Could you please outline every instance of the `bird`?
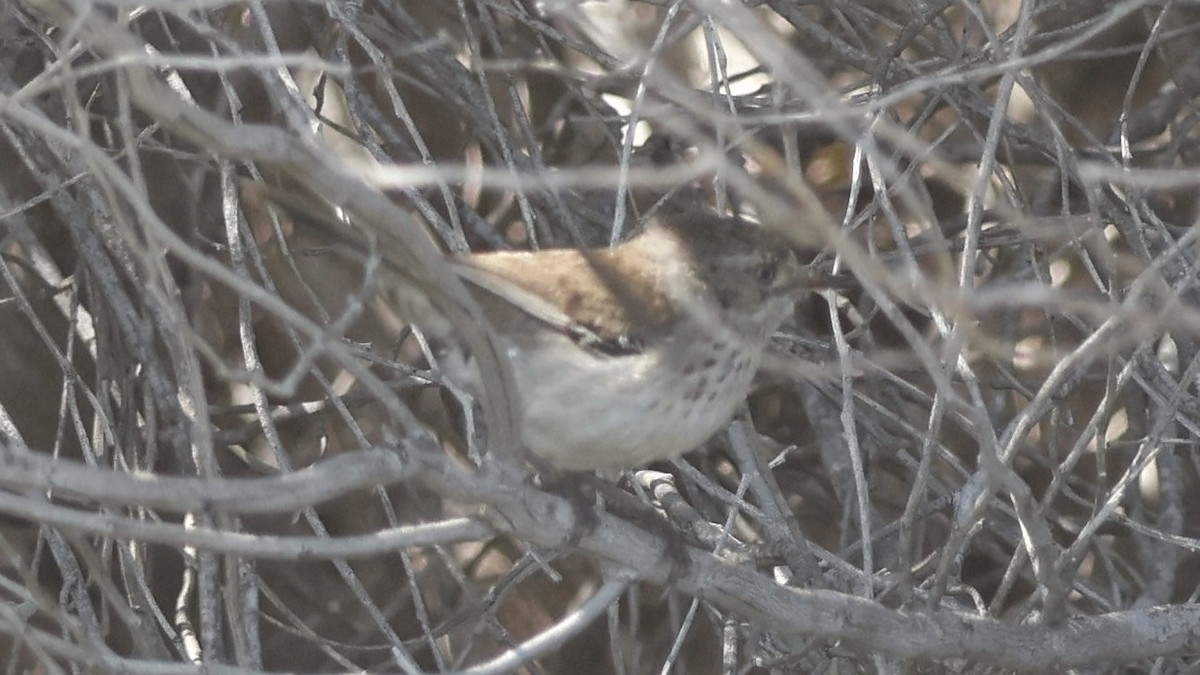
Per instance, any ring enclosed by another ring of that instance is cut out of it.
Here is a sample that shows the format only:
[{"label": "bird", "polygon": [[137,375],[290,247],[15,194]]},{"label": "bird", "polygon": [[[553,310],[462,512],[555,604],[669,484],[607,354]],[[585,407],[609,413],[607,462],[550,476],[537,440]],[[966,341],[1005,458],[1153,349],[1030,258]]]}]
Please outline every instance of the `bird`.
[{"label": "bird", "polygon": [[[738,405],[746,398],[771,335],[789,315],[798,294],[820,283],[806,274],[786,241],[763,227],[738,219],[693,210],[683,213],[664,213],[649,222],[640,234],[612,248],[477,253],[454,260],[453,268],[473,291],[511,363],[517,391],[520,438],[528,451],[559,469],[576,470],[627,468],[674,457],[697,447],[729,423]],[[448,374],[471,389],[479,386],[469,366]]]},{"label": "bird", "polygon": [[[490,251],[446,256],[445,260],[478,303],[512,368],[520,442],[535,459],[559,470],[584,471],[633,468],[693,451],[728,424],[748,394],[770,338],[791,313],[794,302],[806,292],[839,285],[832,276],[807,272],[784,236],[742,218],[722,215],[703,206],[669,203],[646,221],[640,233],[615,246],[596,248],[552,248],[533,251]],[[438,346],[442,374],[469,393],[480,394],[483,384],[470,356],[455,339],[454,329],[419,287],[396,293],[402,314]],[[369,244],[353,238],[345,223],[325,223],[321,229],[366,255]]]}]

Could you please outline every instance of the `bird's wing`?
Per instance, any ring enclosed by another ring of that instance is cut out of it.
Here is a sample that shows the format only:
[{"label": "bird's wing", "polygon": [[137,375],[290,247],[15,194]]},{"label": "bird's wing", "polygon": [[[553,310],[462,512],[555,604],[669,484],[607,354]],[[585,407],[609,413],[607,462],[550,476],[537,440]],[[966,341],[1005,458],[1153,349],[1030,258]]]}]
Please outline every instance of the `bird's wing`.
[{"label": "bird's wing", "polygon": [[[536,257],[525,253],[495,253],[478,255],[454,261],[455,270],[465,282],[491,296],[492,302],[479,298],[490,318],[501,323],[521,319],[503,316],[507,308],[561,333],[585,348],[609,355],[616,356],[638,353],[665,317],[662,311],[653,316],[631,316],[643,306],[629,297],[630,291],[619,284],[599,281],[608,262],[607,256],[573,250],[542,251]],[[542,283],[522,283],[536,274]],[[630,330],[631,325],[640,326],[642,331]]]}]

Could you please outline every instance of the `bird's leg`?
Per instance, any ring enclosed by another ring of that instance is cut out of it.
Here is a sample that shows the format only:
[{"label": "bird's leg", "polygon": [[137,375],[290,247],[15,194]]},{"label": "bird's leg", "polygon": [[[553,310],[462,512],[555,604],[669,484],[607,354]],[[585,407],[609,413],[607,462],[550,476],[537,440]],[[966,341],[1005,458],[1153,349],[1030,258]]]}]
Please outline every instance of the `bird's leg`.
[{"label": "bird's leg", "polygon": [[685,533],[678,529],[655,508],[611,482],[603,481],[597,486],[614,514],[643,525],[663,541],[663,558],[671,565],[666,586],[671,587],[690,568],[691,562],[689,550],[689,542]]}]

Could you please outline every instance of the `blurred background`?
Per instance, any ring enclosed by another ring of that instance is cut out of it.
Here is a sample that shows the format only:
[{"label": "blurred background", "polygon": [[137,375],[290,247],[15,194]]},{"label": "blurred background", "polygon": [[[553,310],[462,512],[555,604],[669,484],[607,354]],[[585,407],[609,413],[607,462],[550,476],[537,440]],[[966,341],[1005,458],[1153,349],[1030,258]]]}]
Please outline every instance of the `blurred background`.
[{"label": "blurred background", "polygon": [[[0,1],[0,670],[4,672],[1192,672],[1199,624],[1197,186],[1200,184],[1200,7],[1191,2],[1071,1]],[[646,506],[656,525],[614,514],[593,531],[574,533],[561,509],[567,502],[526,479],[475,470],[504,421],[493,400],[472,401],[447,386],[417,332],[397,309],[395,274],[381,257],[433,285],[444,252],[606,245],[635,232],[656,201],[683,193],[714,208],[786,231],[815,269],[852,275],[858,288],[801,300],[774,344],[748,405],[728,432],[676,461],[602,477]],[[294,206],[350,223],[380,244],[372,257],[343,256],[329,240],[267,205],[262,188],[295,197]],[[684,537],[705,562],[680,567],[661,557],[663,524]],[[558,505],[541,520],[513,504]]]}]

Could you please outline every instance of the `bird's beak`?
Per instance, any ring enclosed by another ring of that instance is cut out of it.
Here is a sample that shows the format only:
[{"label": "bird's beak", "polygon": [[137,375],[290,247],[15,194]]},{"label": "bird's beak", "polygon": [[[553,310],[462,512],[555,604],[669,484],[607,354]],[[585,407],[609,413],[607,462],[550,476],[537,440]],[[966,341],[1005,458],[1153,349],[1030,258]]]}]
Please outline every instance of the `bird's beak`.
[{"label": "bird's beak", "polygon": [[800,277],[797,281],[797,286],[805,290],[814,291],[828,290],[845,291],[860,289],[861,285],[851,274],[832,274],[821,272],[809,272]]}]

